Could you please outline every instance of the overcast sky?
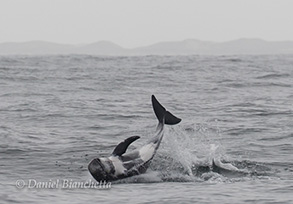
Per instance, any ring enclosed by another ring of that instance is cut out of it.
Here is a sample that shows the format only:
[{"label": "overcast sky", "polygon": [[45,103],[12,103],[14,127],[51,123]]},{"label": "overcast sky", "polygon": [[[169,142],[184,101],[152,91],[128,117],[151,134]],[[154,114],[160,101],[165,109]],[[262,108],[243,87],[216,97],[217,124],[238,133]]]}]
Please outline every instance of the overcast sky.
[{"label": "overcast sky", "polygon": [[124,47],[129,48],[152,44],[161,41],[175,41],[187,39],[196,39],[221,42],[241,38],[259,38],[276,41],[293,40],[293,0],[0,0],[0,42],[40,40],[62,43],[79,44],[96,42],[102,40],[112,41]]}]

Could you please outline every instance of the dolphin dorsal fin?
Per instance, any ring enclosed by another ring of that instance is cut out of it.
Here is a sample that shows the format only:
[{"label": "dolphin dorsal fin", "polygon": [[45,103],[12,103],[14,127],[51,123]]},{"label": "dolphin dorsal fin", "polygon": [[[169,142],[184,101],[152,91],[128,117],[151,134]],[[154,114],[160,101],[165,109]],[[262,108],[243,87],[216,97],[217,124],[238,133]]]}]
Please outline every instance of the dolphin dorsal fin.
[{"label": "dolphin dorsal fin", "polygon": [[140,138],[139,136],[133,136],[131,137],[130,137],[126,139],[122,142],[117,145],[114,150],[112,154],[112,155],[119,156],[120,156],[125,153],[129,145],[136,140]]}]

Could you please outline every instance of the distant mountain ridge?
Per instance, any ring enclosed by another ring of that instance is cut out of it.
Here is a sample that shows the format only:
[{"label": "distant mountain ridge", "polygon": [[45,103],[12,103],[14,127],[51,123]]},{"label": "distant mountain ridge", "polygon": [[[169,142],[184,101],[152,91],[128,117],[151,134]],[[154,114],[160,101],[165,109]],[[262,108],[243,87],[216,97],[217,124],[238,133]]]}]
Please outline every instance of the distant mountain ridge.
[{"label": "distant mountain ridge", "polygon": [[131,49],[127,49],[108,41],[102,41],[90,44],[80,45],[61,44],[42,41],[33,41],[17,43],[15,42],[0,43],[0,55],[38,55],[69,54],[78,54],[101,55],[120,55],[124,56],[133,55],[204,55],[230,55],[245,54],[249,55],[264,54],[293,54],[293,41],[267,41],[260,39],[253,39],[244,38],[225,42],[216,42],[202,41],[194,39],[179,41],[161,42],[147,46]]}]

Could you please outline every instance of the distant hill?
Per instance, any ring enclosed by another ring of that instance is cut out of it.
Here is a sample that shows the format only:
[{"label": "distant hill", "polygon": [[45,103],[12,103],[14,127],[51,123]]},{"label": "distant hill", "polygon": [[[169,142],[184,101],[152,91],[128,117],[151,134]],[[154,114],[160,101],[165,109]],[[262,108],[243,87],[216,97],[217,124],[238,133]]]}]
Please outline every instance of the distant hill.
[{"label": "distant hill", "polygon": [[39,41],[33,41],[18,43],[14,42],[0,43],[0,55],[34,55],[57,54],[79,54],[102,55],[190,55],[194,54],[199,55],[230,55],[247,54],[251,55],[262,54],[293,54],[293,41],[272,42],[259,39],[240,39],[232,41],[217,43],[219,42],[212,42],[189,39],[189,40],[169,42],[161,42],[148,46],[131,49],[127,49],[108,41],[104,41],[83,45],[76,45],[62,44]]},{"label": "distant hill", "polygon": [[209,51],[216,43],[197,40],[190,39],[192,40],[188,40],[173,42],[162,42],[148,46],[144,47],[137,48],[132,50],[133,53],[142,54],[150,54],[167,55],[176,55],[180,54],[184,55],[193,54],[209,54]]},{"label": "distant hill", "polygon": [[125,49],[114,43],[106,41],[101,41],[99,42],[88,44],[72,50],[72,53],[81,54],[102,55],[123,55],[127,53],[127,49]]}]

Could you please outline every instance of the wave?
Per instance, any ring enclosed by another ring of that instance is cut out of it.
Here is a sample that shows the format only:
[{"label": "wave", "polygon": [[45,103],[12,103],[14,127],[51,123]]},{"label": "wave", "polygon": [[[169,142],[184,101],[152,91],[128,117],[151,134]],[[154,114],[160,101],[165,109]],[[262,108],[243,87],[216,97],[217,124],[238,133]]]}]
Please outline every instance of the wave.
[{"label": "wave", "polygon": [[282,78],[286,78],[291,76],[291,75],[287,73],[281,74],[275,73],[271,73],[273,74],[267,74],[260,76],[256,77],[256,79],[269,79]]},{"label": "wave", "polygon": [[273,137],[268,137],[262,138],[259,140],[268,141],[275,141],[286,140],[292,138],[293,138],[293,133],[288,134],[277,137],[275,136]]}]

